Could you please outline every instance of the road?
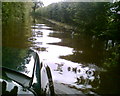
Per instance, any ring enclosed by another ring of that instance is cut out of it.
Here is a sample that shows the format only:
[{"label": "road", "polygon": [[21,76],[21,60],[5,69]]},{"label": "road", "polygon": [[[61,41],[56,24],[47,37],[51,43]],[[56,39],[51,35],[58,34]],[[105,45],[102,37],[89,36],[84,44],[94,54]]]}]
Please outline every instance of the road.
[{"label": "road", "polygon": [[56,82],[54,82],[54,86],[55,92],[57,95],[58,96],[64,96],[62,95],[67,96],[72,96],[70,95],[79,96],[86,96],[86,95],[82,93],[82,92],[75,89],[71,88],[67,85]]}]

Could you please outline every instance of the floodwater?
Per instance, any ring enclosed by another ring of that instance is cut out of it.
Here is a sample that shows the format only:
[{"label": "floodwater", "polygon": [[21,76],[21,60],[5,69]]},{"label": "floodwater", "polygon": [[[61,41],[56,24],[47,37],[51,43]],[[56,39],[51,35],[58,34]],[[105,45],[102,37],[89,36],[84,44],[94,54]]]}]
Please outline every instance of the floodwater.
[{"label": "floodwater", "polygon": [[[108,71],[107,70],[103,68],[103,65],[105,56],[106,46],[106,42],[104,41],[91,36],[81,35],[78,37],[71,34],[74,33],[68,30],[61,30],[57,27],[47,22],[38,22],[31,26],[32,30],[33,37],[30,38],[31,41],[32,39],[32,45],[30,48],[38,52],[40,57],[41,62],[48,65],[50,68],[51,69],[54,82],[58,82],[59,83],[68,85],[70,88],[74,88],[78,90],[79,91],[81,91],[86,94],[113,94],[110,92],[110,89],[106,82],[107,81],[114,78],[114,75],[112,78],[112,73],[110,78],[108,75],[111,74],[106,72]],[[114,85],[110,85],[116,88],[116,84]],[[112,80],[108,83],[114,82],[114,80]],[[106,77],[107,80],[104,79]],[[115,92],[117,91],[113,91],[113,93]]]},{"label": "floodwater", "polygon": [[[92,36],[80,35],[79,37],[72,34],[70,33],[74,33],[74,32],[67,30],[62,30],[55,26],[50,23],[42,22],[38,22],[34,23],[31,27],[32,36],[28,38],[28,41],[31,42],[28,48],[33,50],[39,53],[40,59],[40,61],[46,64],[50,67],[52,73],[53,81],[58,83],[67,85],[71,88],[78,89],[76,90],[81,91],[86,94],[116,94],[118,91],[118,87],[117,82],[118,84],[118,79],[114,72],[110,72],[103,67],[106,49],[106,42]],[[12,65],[7,65],[7,67],[9,67],[19,71],[29,76],[32,74],[33,63],[31,62],[34,62],[32,58],[28,56],[24,58],[20,58],[20,60],[19,61],[15,61],[14,64],[16,63],[18,64],[14,66]],[[7,51],[9,53],[13,50],[15,55],[12,57],[16,57],[20,52],[19,56],[23,56],[26,52],[27,49],[21,50],[20,48],[14,49],[8,48]],[[24,65],[22,60],[22,59],[24,59]],[[6,61],[7,62],[10,60]]]}]

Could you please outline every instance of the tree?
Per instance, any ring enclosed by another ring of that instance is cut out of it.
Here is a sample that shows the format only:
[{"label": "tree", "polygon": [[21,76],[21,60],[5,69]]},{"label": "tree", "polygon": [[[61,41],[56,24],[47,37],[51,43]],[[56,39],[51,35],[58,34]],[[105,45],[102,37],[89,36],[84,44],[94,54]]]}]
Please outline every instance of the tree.
[{"label": "tree", "polygon": [[41,1],[37,2],[33,2],[34,4],[34,6],[32,7],[34,11],[34,13],[36,9],[40,7],[44,6],[43,2]]}]

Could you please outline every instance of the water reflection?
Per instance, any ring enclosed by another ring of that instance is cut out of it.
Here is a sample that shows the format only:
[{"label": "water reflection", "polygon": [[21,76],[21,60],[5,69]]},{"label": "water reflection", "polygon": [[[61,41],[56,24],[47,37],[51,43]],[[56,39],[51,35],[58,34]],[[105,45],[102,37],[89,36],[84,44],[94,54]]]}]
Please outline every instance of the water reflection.
[{"label": "water reflection", "polygon": [[[24,67],[23,64],[21,64],[24,60],[26,58],[24,58],[26,55],[29,48],[28,45],[29,47],[30,42],[27,41],[29,40],[27,40],[30,35],[30,22],[27,22],[25,25],[25,23],[15,19],[13,19],[9,20],[13,22],[9,22],[2,24],[2,66],[10,68],[15,70],[18,71],[18,70],[18,68],[16,67],[21,66],[21,68],[19,68],[19,71],[20,70],[24,69],[22,67]],[[25,65],[27,62],[26,60]]]},{"label": "water reflection", "polygon": [[[81,90],[85,93],[91,93],[91,90],[94,90],[101,89],[97,92],[99,93],[105,92],[110,93],[108,92],[109,90],[108,89],[115,90],[112,92],[118,92],[118,88],[117,84],[112,83],[115,81],[117,82],[119,81],[114,79],[119,77],[118,74],[115,74],[116,72],[113,73],[112,71],[108,73],[103,72],[107,71],[100,67],[104,63],[103,59],[104,60],[106,48],[107,47],[107,51],[111,46],[106,46],[109,42],[111,45],[111,41],[105,42],[96,38],[93,36],[86,36],[81,34],[79,37],[70,34],[70,32],[65,30],[59,30],[50,24],[40,23],[38,23],[31,26],[32,36],[28,38],[28,41],[26,39],[26,37],[21,38],[23,35],[20,30],[16,29],[17,27],[13,30],[14,26],[13,28],[9,28],[10,26],[3,28],[4,33],[3,34],[3,39],[4,37],[3,44],[3,65],[16,70],[30,76],[32,75],[33,64],[34,60],[31,54],[30,52],[29,54],[28,48],[26,42],[30,42],[30,49],[31,49],[38,52],[40,57],[40,60],[44,63],[48,65],[51,69],[54,81],[54,82],[58,82],[60,83],[69,85],[69,87],[74,88]],[[20,31],[18,35],[14,36],[17,34],[11,34],[12,31],[16,32],[15,31],[15,30]],[[8,29],[10,29],[9,32],[8,31],[7,33]],[[112,85],[114,89],[111,88]]]},{"label": "water reflection", "polygon": [[[42,23],[38,24],[34,24],[36,25],[32,26],[33,37],[32,37],[28,39],[32,41],[31,49],[35,50],[35,51],[39,52],[40,56],[42,62],[47,64],[51,68],[54,81],[55,82],[57,82],[67,84],[71,87],[81,90],[88,90],[86,91],[87,93],[92,92],[89,90],[99,88],[100,82],[100,72],[103,71],[102,68],[101,68],[94,64],[100,64],[100,61],[102,57],[101,53],[103,52],[103,46],[96,49],[96,45],[97,47],[99,44],[103,45],[103,43],[98,40],[94,40],[96,41],[92,43],[91,38],[89,37],[86,38],[86,42],[84,39],[84,36],[81,36],[81,38],[77,38],[71,37],[70,33],[63,32],[62,32],[58,30],[53,30],[52,27]],[[99,58],[99,59],[96,58],[100,57]],[[92,53],[94,52],[95,54]],[[87,41],[87,45],[86,43]],[[99,53],[98,51],[99,49]]]},{"label": "water reflection", "polygon": [[58,64],[60,63],[54,63],[57,64],[57,68],[53,70],[55,71],[58,71],[60,75],[61,73],[62,75],[63,70],[62,67],[64,64],[65,63]]}]

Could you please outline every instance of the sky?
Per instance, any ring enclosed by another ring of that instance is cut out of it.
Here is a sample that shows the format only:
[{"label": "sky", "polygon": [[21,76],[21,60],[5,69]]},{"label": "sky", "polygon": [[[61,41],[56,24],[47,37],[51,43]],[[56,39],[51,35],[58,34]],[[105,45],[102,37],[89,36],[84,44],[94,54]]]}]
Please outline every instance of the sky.
[{"label": "sky", "polygon": [[[36,1],[41,1],[45,4],[43,5],[46,6],[52,3],[63,1],[66,1],[64,0],[38,0]],[[88,2],[93,1],[94,1],[103,2],[101,1],[107,2],[105,1],[110,2],[114,1],[112,2],[119,1],[120,1],[120,0],[69,0],[72,1],[78,1],[76,2],[83,1],[81,2],[86,1],[84,2],[90,1]]]},{"label": "sky", "polygon": [[46,6],[52,3],[59,2],[63,0],[41,0],[44,4],[44,6]]}]

